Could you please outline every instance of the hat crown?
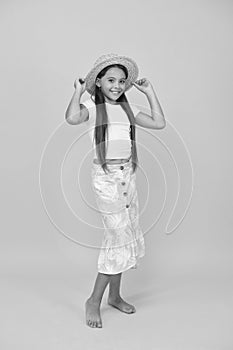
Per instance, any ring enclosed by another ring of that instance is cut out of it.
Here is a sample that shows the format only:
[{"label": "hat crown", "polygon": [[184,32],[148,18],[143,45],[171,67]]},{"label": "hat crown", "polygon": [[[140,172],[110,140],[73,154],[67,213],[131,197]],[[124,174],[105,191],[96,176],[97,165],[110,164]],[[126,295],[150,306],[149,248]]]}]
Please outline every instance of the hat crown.
[{"label": "hat crown", "polygon": [[95,61],[94,66],[96,66],[108,60],[114,59],[115,58],[119,58],[119,55],[114,53],[108,53],[110,54],[105,54],[101,56]]}]

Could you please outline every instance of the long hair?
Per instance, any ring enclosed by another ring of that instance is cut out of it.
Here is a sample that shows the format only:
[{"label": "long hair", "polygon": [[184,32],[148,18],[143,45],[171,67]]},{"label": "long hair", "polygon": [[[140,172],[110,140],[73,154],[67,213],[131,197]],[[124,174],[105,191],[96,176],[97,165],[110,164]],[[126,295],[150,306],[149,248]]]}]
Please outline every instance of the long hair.
[{"label": "long hair", "polygon": [[[94,95],[95,97],[94,101],[96,106],[96,121],[94,133],[94,141],[96,146],[96,150],[97,156],[104,171],[108,170],[106,160],[106,148],[105,137],[108,132],[108,117],[106,109],[105,101],[104,96],[100,88],[95,85]],[[136,170],[138,165],[138,161],[136,144],[136,140],[135,123],[134,116],[124,92],[116,101],[119,103],[127,115],[130,123],[130,128],[131,150],[132,160],[133,174]],[[115,67],[121,68],[124,72],[127,80],[128,74],[127,68],[120,64],[113,64],[106,67],[98,74],[97,78],[102,78],[110,68]],[[91,99],[93,95],[92,93]]]}]

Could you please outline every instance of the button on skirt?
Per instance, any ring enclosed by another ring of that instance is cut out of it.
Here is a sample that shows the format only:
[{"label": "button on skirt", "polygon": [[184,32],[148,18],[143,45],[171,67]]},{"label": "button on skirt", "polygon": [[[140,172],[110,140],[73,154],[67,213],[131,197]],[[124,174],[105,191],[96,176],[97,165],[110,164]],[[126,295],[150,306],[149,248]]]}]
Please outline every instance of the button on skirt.
[{"label": "button on skirt", "polygon": [[136,175],[133,171],[131,157],[130,160],[120,164],[106,164],[110,172],[105,173],[100,164],[92,163],[92,187],[94,191],[98,212],[99,210],[104,227],[104,232],[98,260],[98,272],[109,274],[116,274],[127,270],[131,268],[137,268],[140,258],[145,255],[145,246],[144,237],[139,222],[139,205],[136,184]]}]

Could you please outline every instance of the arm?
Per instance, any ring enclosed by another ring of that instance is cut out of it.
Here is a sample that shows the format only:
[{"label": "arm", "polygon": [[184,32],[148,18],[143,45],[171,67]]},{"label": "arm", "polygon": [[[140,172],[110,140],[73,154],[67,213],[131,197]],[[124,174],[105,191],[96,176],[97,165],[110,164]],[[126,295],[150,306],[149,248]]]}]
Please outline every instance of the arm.
[{"label": "arm", "polygon": [[[151,110],[151,115],[141,112],[136,115],[135,120],[136,124],[143,127],[148,128],[157,129],[161,129],[165,127],[166,125],[166,120],[165,120],[163,112],[158,99],[154,90],[152,86],[149,82],[149,80],[145,81],[140,84],[142,85],[133,85],[135,86],[140,90],[145,93],[146,96],[148,100]],[[144,83],[148,84],[145,89],[143,85]]]},{"label": "arm", "polygon": [[65,118],[67,122],[68,123],[72,125],[76,125],[80,124],[85,121],[89,119],[89,114],[88,110],[84,105],[80,104],[80,99],[82,95],[85,90],[85,83],[84,85],[83,83],[81,87],[75,82],[75,91],[73,95],[65,113]]}]

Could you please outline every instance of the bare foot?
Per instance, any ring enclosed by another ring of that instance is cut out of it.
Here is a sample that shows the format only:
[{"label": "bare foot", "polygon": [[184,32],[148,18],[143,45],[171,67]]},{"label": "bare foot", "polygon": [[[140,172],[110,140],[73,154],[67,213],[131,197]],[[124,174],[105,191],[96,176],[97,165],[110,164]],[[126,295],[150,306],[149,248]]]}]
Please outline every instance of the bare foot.
[{"label": "bare foot", "polygon": [[86,324],[91,327],[94,328],[102,328],[102,321],[100,315],[100,304],[95,302],[90,298],[88,299],[87,299],[85,303],[86,315]]},{"label": "bare foot", "polygon": [[114,298],[109,296],[108,299],[108,304],[114,307],[115,307],[121,311],[127,313],[135,313],[136,311],[135,307],[133,305],[129,304],[126,302],[120,297]]}]

